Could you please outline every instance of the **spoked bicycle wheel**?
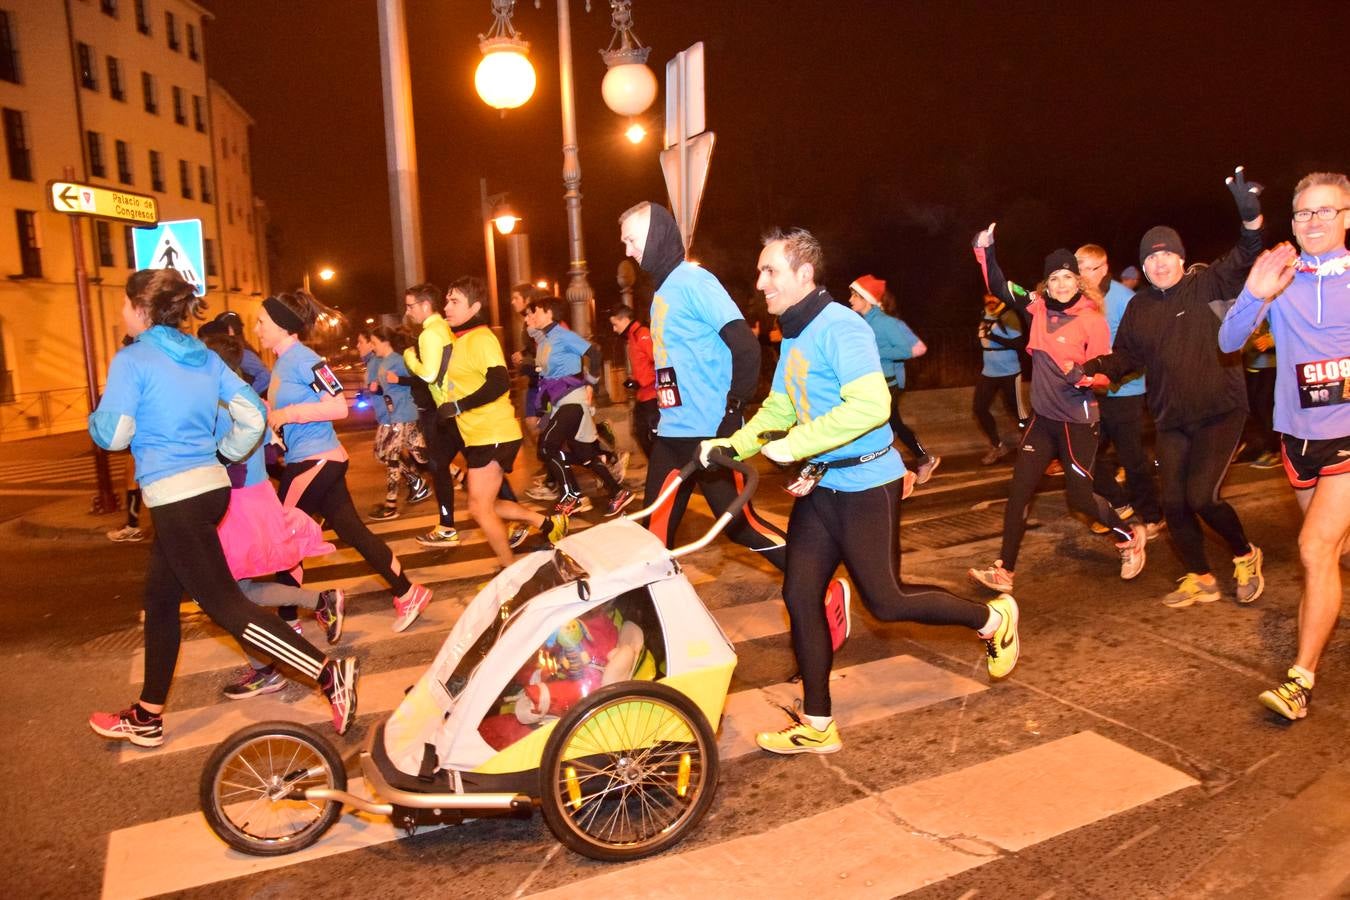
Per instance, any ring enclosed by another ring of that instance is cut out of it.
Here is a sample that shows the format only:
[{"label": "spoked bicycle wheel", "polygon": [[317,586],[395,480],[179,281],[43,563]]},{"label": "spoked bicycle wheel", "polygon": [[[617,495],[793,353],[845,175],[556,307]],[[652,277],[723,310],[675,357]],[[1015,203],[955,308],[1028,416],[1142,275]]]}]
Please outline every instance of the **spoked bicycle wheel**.
[{"label": "spoked bicycle wheel", "polygon": [[343,760],[330,742],[311,728],[291,722],[264,722],[241,729],[219,745],[207,761],[200,781],[200,801],[207,823],[218,836],[236,850],[259,856],[283,855],[310,846],[331,827],[343,811],[341,802],[306,800],[303,792],[309,788],[346,789],[347,779]]},{"label": "spoked bicycle wheel", "polygon": [[625,682],[604,687],[567,712],[557,724],[545,749],[541,771],[542,812],[549,828],[566,847],[591,858],[607,861],[634,859],[663,850],[678,842],[698,823],[712,802],[718,777],[718,753],[713,731],[699,708],[684,695],[665,685],[647,682]]}]

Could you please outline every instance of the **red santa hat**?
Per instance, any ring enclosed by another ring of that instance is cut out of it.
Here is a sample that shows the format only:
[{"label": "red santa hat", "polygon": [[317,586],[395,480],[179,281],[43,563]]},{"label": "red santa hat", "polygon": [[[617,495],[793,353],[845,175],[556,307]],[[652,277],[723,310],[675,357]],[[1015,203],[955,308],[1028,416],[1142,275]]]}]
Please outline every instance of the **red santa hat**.
[{"label": "red santa hat", "polygon": [[850,289],[858,294],[874,306],[880,306],[886,290],[886,282],[869,274],[861,276],[850,284]]}]

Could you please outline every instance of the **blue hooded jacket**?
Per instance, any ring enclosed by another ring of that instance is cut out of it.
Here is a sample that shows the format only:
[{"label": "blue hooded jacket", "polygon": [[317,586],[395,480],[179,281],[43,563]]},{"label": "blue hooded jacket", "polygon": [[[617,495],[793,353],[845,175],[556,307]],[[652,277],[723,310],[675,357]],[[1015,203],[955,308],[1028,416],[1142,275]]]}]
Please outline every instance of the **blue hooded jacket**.
[{"label": "blue hooded jacket", "polygon": [[[217,452],[232,460],[244,459],[258,443],[264,431],[266,412],[256,393],[198,339],[167,326],[155,325],[139,335],[134,343],[118,352],[112,360],[103,397],[88,422],[93,441],[107,450],[130,448],[142,490],[165,478],[199,468],[220,467]],[[219,441],[215,437],[218,409],[223,405],[228,411],[234,425]],[[216,479],[208,479],[199,493],[217,486]],[[146,495],[147,505],[158,505],[151,490]]]}]

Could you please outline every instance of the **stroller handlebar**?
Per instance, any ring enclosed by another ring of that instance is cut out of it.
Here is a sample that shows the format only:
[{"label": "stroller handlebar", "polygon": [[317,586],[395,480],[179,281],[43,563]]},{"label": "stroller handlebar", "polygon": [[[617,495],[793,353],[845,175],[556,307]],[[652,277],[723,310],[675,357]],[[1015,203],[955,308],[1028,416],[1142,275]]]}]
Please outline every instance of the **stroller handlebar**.
[{"label": "stroller handlebar", "polygon": [[[756,491],[759,477],[754,467],[728,454],[719,447],[709,453],[709,464],[728,469],[742,476],[743,481],[735,499],[723,514],[719,516],[707,533],[694,542],[672,550],[672,556],[679,557],[696,551],[707,545],[722,532],[730,521],[739,515]],[[665,484],[657,497],[650,505],[626,516],[629,520],[638,521],[648,518],[668,502],[679,489],[681,485],[704,467],[697,456],[682,468]]]}]

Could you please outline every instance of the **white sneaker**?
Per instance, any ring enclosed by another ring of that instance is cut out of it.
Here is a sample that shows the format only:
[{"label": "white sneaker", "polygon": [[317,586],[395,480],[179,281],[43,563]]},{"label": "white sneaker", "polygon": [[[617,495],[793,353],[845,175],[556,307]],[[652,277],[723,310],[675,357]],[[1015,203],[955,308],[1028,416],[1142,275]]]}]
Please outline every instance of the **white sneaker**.
[{"label": "white sneaker", "polygon": [[1145,527],[1139,524],[1132,526],[1132,540],[1116,544],[1121,556],[1121,564],[1120,577],[1124,580],[1130,580],[1138,576],[1143,570],[1146,559],[1146,546],[1148,538]]},{"label": "white sneaker", "polygon": [[548,487],[546,483],[540,482],[525,490],[524,496],[529,499],[539,501],[557,501],[559,493],[556,489]]},{"label": "white sneaker", "polygon": [[626,450],[617,454],[615,462],[608,467],[611,475],[622,486],[625,479],[628,465],[632,454]]},{"label": "white sneaker", "polygon": [[140,528],[128,525],[122,528],[112,531],[107,532],[106,535],[110,541],[117,542],[141,542],[144,538],[144,533]]}]

